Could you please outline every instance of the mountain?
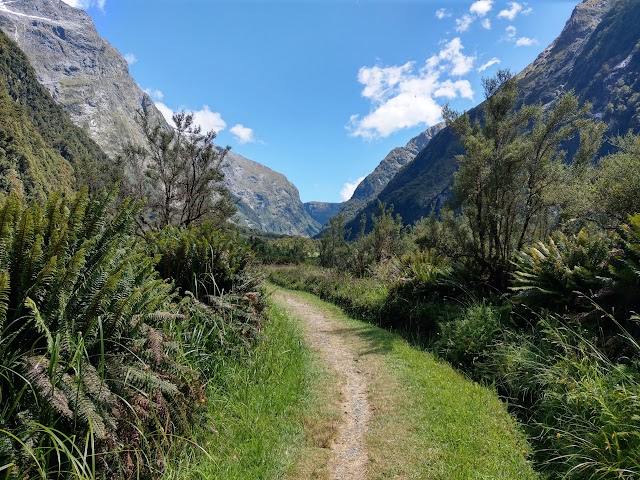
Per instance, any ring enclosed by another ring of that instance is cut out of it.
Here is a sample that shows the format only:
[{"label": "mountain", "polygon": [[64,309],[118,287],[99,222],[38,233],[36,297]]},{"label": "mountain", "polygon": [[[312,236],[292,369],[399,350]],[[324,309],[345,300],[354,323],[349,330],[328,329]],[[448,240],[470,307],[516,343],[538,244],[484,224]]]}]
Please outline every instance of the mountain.
[{"label": "mountain", "polygon": [[[565,91],[573,90],[581,101],[589,101],[593,104],[595,116],[604,120],[609,126],[608,135],[624,134],[629,130],[640,131],[640,3],[636,0],[584,0],[576,8],[559,37],[537,57],[534,62],[517,75],[523,102],[550,105]],[[359,212],[369,216],[377,211],[376,203],[378,199],[394,207],[394,211],[402,216],[404,222],[408,224],[439,209],[448,196],[456,166],[455,155],[462,153],[462,147],[450,128],[445,128],[434,137],[424,149],[391,180],[375,199]]]},{"label": "mountain", "polygon": [[344,204],[342,203],[320,202],[307,202],[303,204],[305,211],[322,226],[327,223],[329,219],[338,214]]},{"label": "mountain", "polygon": [[238,212],[232,221],[242,226],[274,233],[296,236],[314,236],[320,229],[321,225],[308,214],[301,201],[297,188],[283,175],[270,169],[265,166],[229,151],[226,158],[226,163],[223,168],[228,187],[233,195],[238,198],[236,205]]},{"label": "mountain", "polygon": [[[154,120],[169,128],[166,122],[149,97],[140,88],[129,74],[127,63],[117,50],[100,37],[89,15],[82,10],[71,7],[60,0],[0,0],[0,30],[17,43],[34,68],[39,82],[46,87],[52,97],[70,116],[74,123],[84,129],[97,144],[110,156],[115,157],[127,143],[145,145],[145,140],[141,130],[135,121],[135,111],[142,108],[150,111]],[[235,154],[230,154],[226,185],[238,198],[238,214],[235,220],[242,225],[249,225],[272,232],[309,235],[318,231],[319,225],[305,211],[296,188],[282,176],[257,163]],[[91,154],[97,159],[101,155],[91,149]]]},{"label": "mountain", "polygon": [[[15,43],[0,31],[0,191],[4,193],[15,193],[32,197],[42,200],[46,195],[61,188],[68,190],[87,183],[89,175],[88,166],[96,170],[107,170],[111,164],[107,156],[96,143],[91,140],[85,132],[74,124],[64,110],[54,102],[47,90],[38,82],[36,75],[27,58]],[[78,182],[77,176],[82,176],[84,181]]]},{"label": "mountain", "polygon": [[[420,151],[424,149],[434,136],[444,128],[444,123],[439,123],[429,128],[417,136],[413,138],[403,147],[397,147],[390,151],[387,155],[374,170],[371,174],[367,175],[363,181],[359,184],[351,198],[343,204],[341,211],[343,214],[347,223],[359,222],[358,215],[361,210],[380,193],[399,171],[403,167],[412,161]],[[357,231],[357,227],[351,231]]]}]

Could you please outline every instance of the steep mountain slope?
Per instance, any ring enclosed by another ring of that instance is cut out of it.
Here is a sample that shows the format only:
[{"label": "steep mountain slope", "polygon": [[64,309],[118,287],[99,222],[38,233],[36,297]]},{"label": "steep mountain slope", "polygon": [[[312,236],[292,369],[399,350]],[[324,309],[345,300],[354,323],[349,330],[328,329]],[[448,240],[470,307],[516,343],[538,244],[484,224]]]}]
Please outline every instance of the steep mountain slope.
[{"label": "steep mountain slope", "polygon": [[342,203],[320,202],[307,202],[303,204],[306,212],[322,226],[331,218],[339,213],[344,204]]},{"label": "steep mountain slope", "polygon": [[[0,0],[0,28],[24,51],[35,70],[38,79],[47,89],[55,101],[67,111],[75,124],[83,128],[102,149],[113,157],[128,143],[144,145],[144,136],[135,121],[135,110],[142,108],[149,110],[153,119],[168,128],[166,121],[129,74],[127,63],[117,50],[99,36],[91,19],[83,10],[72,8],[60,0]],[[251,225],[271,232],[297,234],[314,234],[319,227],[303,208],[297,190],[283,176],[241,156],[233,154],[228,158],[237,164],[228,166],[227,187],[238,196],[239,215],[235,218],[241,225]],[[96,159],[99,154],[89,151]],[[242,171],[243,175],[233,174]]]},{"label": "steep mountain slope", "polygon": [[127,63],[115,49],[99,36],[90,17],[82,10],[71,7],[59,0],[18,0],[9,2],[2,0],[0,4],[0,28],[17,43],[29,59],[37,74],[38,79],[50,92],[54,100],[68,112],[75,124],[84,129],[108,154],[113,156],[121,151],[123,144],[130,141],[139,144],[143,141],[142,133],[135,123],[133,112],[145,105],[153,111],[155,119],[162,120],[162,116],[130,76]]},{"label": "steep mountain slope", "polygon": [[264,231],[289,235],[314,236],[320,229],[320,224],[308,215],[301,201],[297,188],[283,175],[270,169],[265,166],[229,151],[224,169],[227,185],[233,195],[239,199],[236,205],[238,212],[233,220],[239,225]]},{"label": "steep mountain slope", "polygon": [[[584,0],[576,8],[559,37],[529,66],[518,75],[523,102],[551,104],[565,91],[573,90],[581,100],[593,102],[595,115],[608,123],[610,135],[640,130],[640,3],[636,0]],[[395,206],[395,212],[400,213],[405,223],[411,223],[437,209],[448,195],[456,167],[455,155],[461,153],[461,146],[449,128],[444,128],[414,160],[401,170],[376,198]],[[369,215],[376,212],[375,200],[361,211]]]},{"label": "steep mountain slope", "polygon": [[75,173],[80,173],[86,182],[90,173],[86,170],[90,165],[93,170],[106,170],[111,165],[106,154],[90,139],[86,133],[75,125],[61,107],[55,103],[45,88],[38,83],[34,70],[18,46],[0,31],[0,192],[13,192],[42,199],[46,194],[61,188],[70,189],[77,186]]},{"label": "steep mountain slope", "polygon": [[[398,172],[401,168],[408,164],[415,158],[418,153],[424,149],[434,136],[444,128],[444,123],[440,123],[429,128],[417,136],[413,138],[403,147],[398,147],[389,152],[372,173],[367,176],[358,186],[349,200],[345,202],[341,210],[347,222],[355,221],[360,222],[356,218],[359,212],[382,191]],[[357,228],[352,230],[357,232]]]}]

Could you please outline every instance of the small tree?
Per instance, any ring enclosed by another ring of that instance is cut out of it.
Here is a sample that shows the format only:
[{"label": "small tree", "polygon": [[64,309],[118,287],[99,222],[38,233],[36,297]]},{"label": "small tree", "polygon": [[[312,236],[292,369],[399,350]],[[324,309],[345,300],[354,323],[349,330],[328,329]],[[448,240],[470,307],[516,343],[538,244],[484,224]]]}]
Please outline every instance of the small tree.
[{"label": "small tree", "polygon": [[201,127],[194,125],[194,115],[183,112],[174,114],[173,119],[176,128],[168,129],[152,119],[148,110],[140,110],[136,119],[143,132],[147,143],[143,146],[130,145],[124,149],[121,159],[125,173],[123,193],[136,198],[147,198],[147,205],[138,222],[140,227],[156,229],[171,226],[186,226],[208,220],[220,225],[236,212],[229,191],[223,183],[224,177],[222,166],[229,148],[220,149],[214,145],[215,131],[202,133]]},{"label": "small tree", "polygon": [[[507,71],[500,71],[495,77],[483,80],[486,99],[481,117],[472,122],[468,114],[459,115],[446,108],[443,115],[460,137],[466,152],[458,157],[459,169],[455,177],[454,192],[457,206],[461,207],[469,223],[473,236],[473,255],[485,271],[489,273],[491,283],[501,289],[505,288],[512,255],[527,243],[547,235],[550,228],[550,210],[555,202],[553,195],[556,189],[566,178],[582,168],[592,159],[600,146],[603,126],[589,119],[590,105],[581,106],[573,93],[562,94],[553,109],[547,110],[540,105],[518,107],[519,92],[515,78]],[[577,138],[581,141],[573,160],[572,172],[568,172],[566,167],[567,153],[563,148],[566,143]]]},{"label": "small tree", "polygon": [[320,240],[320,262],[323,267],[332,268],[343,268],[347,265],[349,258],[349,245],[345,238],[349,235],[345,230],[345,226],[344,215],[341,213],[329,220],[325,234]]}]

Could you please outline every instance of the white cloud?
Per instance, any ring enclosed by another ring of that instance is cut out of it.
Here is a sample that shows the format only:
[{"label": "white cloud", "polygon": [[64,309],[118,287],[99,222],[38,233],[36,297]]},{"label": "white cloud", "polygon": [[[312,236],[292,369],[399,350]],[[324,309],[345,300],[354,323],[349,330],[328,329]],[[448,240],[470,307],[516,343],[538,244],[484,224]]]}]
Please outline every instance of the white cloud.
[{"label": "white cloud", "polygon": [[517,31],[516,27],[512,26],[508,26],[505,30],[507,35],[507,40],[511,41],[516,38]]},{"label": "white cloud", "polygon": [[531,7],[525,8],[526,3],[522,4],[515,2],[509,2],[508,4],[509,8],[501,10],[498,14],[498,18],[503,18],[512,21],[519,15],[526,15],[530,14],[533,10]]},{"label": "white cloud", "polygon": [[127,53],[123,56],[128,65],[132,65],[136,63],[137,61],[137,57],[132,53]]},{"label": "white cloud", "polygon": [[460,77],[470,72],[473,68],[475,57],[464,55],[460,38],[456,38],[444,44],[440,52],[426,60],[423,67],[417,69],[414,61],[400,66],[382,67],[362,67],[358,74],[358,81],[364,86],[362,96],[372,101],[372,111],[365,116],[352,115],[346,127],[350,135],[370,139],[378,137],[386,137],[401,129],[423,125],[432,125],[441,120],[441,107],[435,98],[462,98],[473,99],[473,90],[469,81],[461,79],[454,80],[446,77]]},{"label": "white cloud", "polygon": [[487,18],[482,21],[482,27],[486,29],[487,30],[491,30],[492,27],[491,20]]},{"label": "white cloud", "polygon": [[[437,56],[433,56],[428,60],[428,64],[434,66],[443,64],[441,61],[448,62],[450,69],[449,71],[451,75],[457,76],[461,76],[465,75],[471,71],[476,58],[472,56],[467,56],[462,53],[463,47],[460,37],[457,37],[446,44],[446,46],[441,50]],[[447,65],[445,64],[445,70]]]},{"label": "white cloud", "polygon": [[493,0],[477,0],[472,4],[470,8],[470,12],[480,16],[484,16],[488,14],[491,10],[493,6]]},{"label": "white cloud", "polygon": [[[203,105],[202,110],[192,111],[194,118],[194,124],[200,126],[203,132],[213,131],[218,132],[226,128],[226,123],[222,118],[220,113],[212,112],[208,105]],[[172,118],[175,111],[162,102],[155,102],[155,104],[158,109],[163,115],[169,125],[175,126]]]},{"label": "white cloud", "polygon": [[435,14],[436,17],[441,20],[452,15],[446,8],[442,8],[438,10],[437,10]]},{"label": "white cloud", "polygon": [[538,44],[538,40],[527,37],[521,37],[517,39],[516,43],[516,47],[529,46],[537,45]]},{"label": "white cloud", "polygon": [[350,199],[355,191],[357,187],[365,178],[364,176],[358,179],[354,182],[348,182],[344,184],[340,192],[340,196],[342,201],[346,201]]},{"label": "white cloud", "polygon": [[158,101],[162,101],[164,98],[164,94],[161,90],[148,88],[146,88],[142,90],[153,99],[151,100]]},{"label": "white cloud", "polygon": [[501,62],[497,57],[495,57],[490,60],[484,64],[480,66],[477,70],[478,72],[482,72],[486,70],[492,66],[498,64],[502,63]]},{"label": "white cloud", "polygon": [[246,127],[241,124],[237,124],[231,128],[230,131],[235,137],[237,141],[241,144],[247,143],[251,143],[255,142],[254,133],[253,129]]},{"label": "white cloud", "polygon": [[96,7],[102,10],[104,10],[105,5],[107,0],[62,0],[66,3],[74,8],[85,9],[85,10],[92,7]]},{"label": "white cloud", "polygon": [[456,19],[456,31],[460,33],[465,32],[469,29],[474,20],[474,19],[471,15],[465,14],[460,18]]},{"label": "white cloud", "polygon": [[165,119],[169,125],[175,126],[175,125],[172,118],[175,112],[170,108],[163,103],[161,102],[155,102],[155,104],[156,108],[160,111]]},{"label": "white cloud", "polygon": [[358,81],[365,86],[362,96],[378,100],[384,97],[387,92],[396,87],[399,82],[413,69],[413,62],[407,62],[406,64],[399,66],[382,68],[377,66],[370,68],[361,68],[358,74]]}]

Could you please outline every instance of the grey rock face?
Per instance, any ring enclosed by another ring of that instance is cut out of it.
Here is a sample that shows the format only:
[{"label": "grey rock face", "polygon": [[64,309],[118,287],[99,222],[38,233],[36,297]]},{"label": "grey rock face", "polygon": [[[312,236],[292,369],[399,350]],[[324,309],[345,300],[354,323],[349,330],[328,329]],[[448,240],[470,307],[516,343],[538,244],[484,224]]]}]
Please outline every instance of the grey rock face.
[{"label": "grey rock face", "polygon": [[297,188],[283,175],[270,169],[265,166],[229,151],[226,158],[226,163],[223,168],[227,184],[232,194],[238,198],[237,204],[238,212],[233,220],[240,225],[251,228],[288,235],[313,236],[320,230],[320,224],[309,216],[301,202]]},{"label": "grey rock face", "polygon": [[151,101],[129,75],[127,64],[117,50],[99,36],[89,15],[83,11],[69,6],[60,0],[1,0],[0,5],[0,28],[17,43],[29,59],[36,72],[39,81],[48,89],[54,100],[66,110],[76,124],[86,130],[105,152],[112,156],[116,155],[127,142],[142,143],[143,137],[135,121],[135,110],[144,107],[150,108],[157,120],[165,122]]}]

